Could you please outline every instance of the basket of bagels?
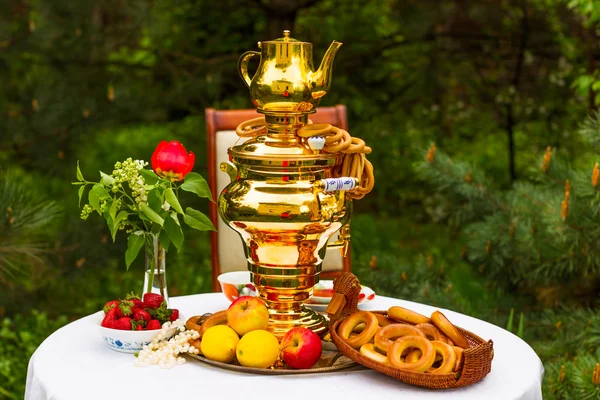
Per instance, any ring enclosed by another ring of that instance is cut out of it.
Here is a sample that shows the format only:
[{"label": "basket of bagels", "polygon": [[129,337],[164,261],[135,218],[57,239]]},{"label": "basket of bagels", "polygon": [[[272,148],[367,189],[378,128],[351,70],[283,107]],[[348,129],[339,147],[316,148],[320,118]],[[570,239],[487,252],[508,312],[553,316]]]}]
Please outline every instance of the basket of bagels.
[{"label": "basket of bagels", "polygon": [[327,310],[331,319],[329,328],[332,340],[342,354],[364,366],[409,384],[435,389],[457,388],[473,384],[483,379],[490,372],[494,353],[492,340],[486,341],[475,334],[455,325],[441,311],[434,311],[429,317],[399,306],[392,306],[386,311],[362,311],[357,309],[357,295],[360,291],[360,284],[355,276],[348,273],[334,280],[334,296]]}]

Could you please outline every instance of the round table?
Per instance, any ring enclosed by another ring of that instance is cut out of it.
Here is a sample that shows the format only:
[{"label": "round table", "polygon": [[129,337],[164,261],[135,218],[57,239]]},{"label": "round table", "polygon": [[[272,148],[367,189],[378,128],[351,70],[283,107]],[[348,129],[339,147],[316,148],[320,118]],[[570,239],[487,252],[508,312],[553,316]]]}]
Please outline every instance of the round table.
[{"label": "round table", "polygon": [[[495,356],[490,374],[480,382],[465,388],[437,391],[411,386],[371,370],[344,370],[322,374],[288,375],[271,376],[250,374],[218,368],[188,357],[186,363],[170,369],[162,369],[156,366],[142,368],[134,366],[134,355],[112,351],[104,342],[91,316],[72,322],[49,336],[39,347],[29,361],[25,399],[81,400],[108,399],[179,399],[192,398],[215,399],[262,399],[276,397],[287,398],[307,398],[317,396],[321,398],[355,398],[439,400],[467,399],[542,400],[541,383],[543,368],[540,360],[531,347],[515,335],[494,325],[452,311],[442,310],[452,322],[494,342]],[[181,315],[190,316],[227,309],[229,302],[221,292],[171,298],[172,307],[180,309]],[[380,296],[360,307],[364,310],[381,310],[397,304],[429,316],[436,309],[426,305]]]}]

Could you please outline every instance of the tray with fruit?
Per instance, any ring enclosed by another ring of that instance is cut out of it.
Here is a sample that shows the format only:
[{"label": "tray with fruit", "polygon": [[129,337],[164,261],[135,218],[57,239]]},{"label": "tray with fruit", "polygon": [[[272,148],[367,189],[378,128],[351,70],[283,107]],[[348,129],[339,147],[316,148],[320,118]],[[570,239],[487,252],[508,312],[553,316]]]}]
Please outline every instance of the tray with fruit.
[{"label": "tray with fruit", "polygon": [[324,341],[316,334],[308,329],[300,327],[290,330],[280,341],[267,329],[269,314],[266,306],[260,299],[250,296],[241,296],[232,303],[228,309],[214,313],[189,318],[186,323],[186,329],[198,331],[199,335],[198,339],[190,339],[188,343],[199,350],[199,354],[188,354],[189,356],[206,363],[223,368],[245,372],[264,374],[291,374],[328,372],[358,366],[356,362],[341,354],[332,343]]}]

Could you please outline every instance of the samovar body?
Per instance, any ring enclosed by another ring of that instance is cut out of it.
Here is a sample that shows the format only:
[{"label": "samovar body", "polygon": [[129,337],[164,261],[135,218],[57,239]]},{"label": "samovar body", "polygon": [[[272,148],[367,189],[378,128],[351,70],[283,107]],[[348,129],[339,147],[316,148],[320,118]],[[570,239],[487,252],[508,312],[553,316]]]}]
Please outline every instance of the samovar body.
[{"label": "samovar body", "polygon": [[[312,67],[312,60],[300,60],[296,58],[311,54],[309,44],[291,39],[286,31],[284,39],[263,43],[260,69],[251,80],[247,74],[248,54],[243,55],[240,64],[241,75],[251,89],[252,99],[259,112],[265,114],[266,130],[243,143],[228,150],[231,161],[221,164],[221,169],[230,175],[231,181],[220,194],[218,208],[222,220],[241,236],[252,281],[271,312],[269,328],[279,339],[289,330],[298,326],[308,327],[320,335],[327,330],[325,318],[302,304],[312,295],[313,287],[318,283],[330,236],[349,225],[353,202],[345,194],[358,183],[354,178],[332,177],[332,171],[341,161],[342,154],[323,152],[305,137],[300,137],[297,131],[310,122],[307,118],[329,86],[330,69],[334,54],[340,44],[336,41],[319,71],[297,71],[301,66]],[[302,81],[308,76],[315,81]],[[308,98],[300,95],[308,90]]]}]

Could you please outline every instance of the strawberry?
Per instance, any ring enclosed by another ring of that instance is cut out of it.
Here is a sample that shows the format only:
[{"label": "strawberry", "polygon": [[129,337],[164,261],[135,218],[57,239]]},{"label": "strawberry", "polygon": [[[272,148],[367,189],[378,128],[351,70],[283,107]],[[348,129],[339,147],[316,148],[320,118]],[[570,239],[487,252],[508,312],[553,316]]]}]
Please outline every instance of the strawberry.
[{"label": "strawberry", "polygon": [[114,329],[123,330],[133,330],[132,319],[128,317],[122,317],[115,321],[110,328]]},{"label": "strawberry", "polygon": [[133,302],[128,300],[122,300],[120,301],[119,302],[119,307],[118,307],[123,317],[124,316],[131,316],[132,310],[134,306]]},{"label": "strawberry", "polygon": [[118,307],[119,301],[117,300],[113,300],[108,302],[103,306],[104,313],[107,314],[109,310],[113,308]]},{"label": "strawberry", "polygon": [[146,321],[142,320],[138,320],[132,319],[131,322],[132,330],[143,330],[145,329]]},{"label": "strawberry", "polygon": [[161,295],[153,293],[145,293],[143,296],[143,301],[145,308],[156,309],[160,307],[164,300],[164,299]]},{"label": "strawberry", "polygon": [[141,308],[145,308],[141,299],[140,296],[139,296],[133,292],[132,292],[125,296],[125,300],[131,301],[133,303],[134,307]]},{"label": "strawberry", "polygon": [[177,309],[170,309],[171,312],[170,321],[174,321],[178,319],[179,317],[179,310]]},{"label": "strawberry", "polygon": [[152,330],[161,329],[161,322],[156,319],[151,319],[148,323],[146,327],[146,330]]},{"label": "strawberry", "polygon": [[148,311],[153,318],[158,320],[162,323],[163,323],[170,320],[172,314],[171,310],[166,308],[166,303],[163,301],[160,306],[160,307],[153,309],[147,308],[146,311]]},{"label": "strawberry", "polygon": [[142,309],[146,307],[141,299],[131,299],[130,301],[133,303],[134,307]]},{"label": "strawberry", "polygon": [[109,328],[112,328],[112,326],[118,319],[119,318],[118,313],[118,308],[111,308],[105,316],[101,324],[101,326]]},{"label": "strawberry", "polygon": [[137,308],[133,308],[131,315],[131,318],[137,321],[147,321],[151,320],[151,315],[146,311],[142,309]]}]

